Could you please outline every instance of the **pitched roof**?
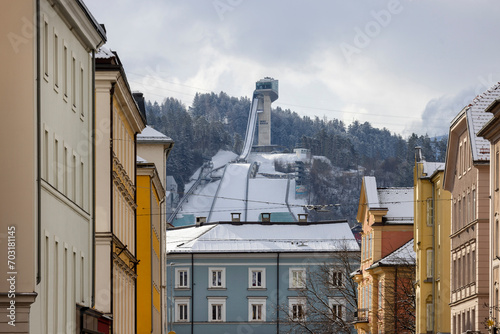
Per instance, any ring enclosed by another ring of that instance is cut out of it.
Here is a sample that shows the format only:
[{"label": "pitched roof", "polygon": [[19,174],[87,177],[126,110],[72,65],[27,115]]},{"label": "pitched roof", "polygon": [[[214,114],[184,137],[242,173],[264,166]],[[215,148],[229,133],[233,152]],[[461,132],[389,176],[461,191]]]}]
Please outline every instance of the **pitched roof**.
[{"label": "pitched roof", "polygon": [[245,223],[238,224],[222,223],[177,229],[167,231],[167,253],[210,253],[217,252],[224,253],[247,252],[251,253],[260,252],[327,252],[344,250],[359,251],[359,246],[346,222],[326,222],[322,223],[304,225],[298,224],[275,224]]},{"label": "pitched roof", "polygon": [[147,125],[140,134],[137,135],[137,141],[140,142],[149,142],[162,143],[173,142],[173,140],[169,137],[151,127],[151,126]]},{"label": "pitched roof", "polygon": [[[384,222],[392,224],[412,224],[414,219],[413,208],[413,195],[414,197],[413,187],[403,187],[381,188],[377,188],[376,182],[376,178],[372,176],[365,176],[363,179],[365,198],[360,197],[360,201],[358,211],[358,215],[357,219],[361,219],[360,215],[361,206],[366,205],[369,210],[387,209],[388,210],[384,217]],[[367,202],[360,203],[365,200]]]},{"label": "pitched roof", "polygon": [[473,158],[473,161],[489,161],[490,157],[490,142],[482,137],[478,137],[477,134],[492,117],[492,114],[484,111],[495,100],[500,97],[500,83],[497,83],[482,94],[475,97],[471,103],[466,108],[466,113],[469,135],[471,143],[471,150]]},{"label": "pitched roof", "polygon": [[443,162],[430,162],[424,161],[422,162],[423,166],[423,171],[427,176],[428,177],[432,176],[436,171],[444,171],[445,165],[445,163]]},{"label": "pitched roof", "polygon": [[414,239],[412,239],[405,244],[392,252],[388,255],[381,259],[373,263],[368,269],[372,269],[376,267],[383,266],[411,265],[414,265],[416,262],[416,254],[414,250]]}]

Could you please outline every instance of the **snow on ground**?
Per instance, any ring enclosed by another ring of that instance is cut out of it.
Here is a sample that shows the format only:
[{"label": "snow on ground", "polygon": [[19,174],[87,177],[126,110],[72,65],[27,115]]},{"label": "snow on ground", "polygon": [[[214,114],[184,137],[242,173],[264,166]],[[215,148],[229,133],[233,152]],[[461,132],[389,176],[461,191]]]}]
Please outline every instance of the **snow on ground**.
[{"label": "snow on ground", "polygon": [[213,198],[219,185],[220,181],[215,181],[204,185],[200,185],[186,201],[182,205],[182,207],[177,216],[184,214],[193,214],[195,217],[198,216],[208,217],[209,212],[212,204]]},{"label": "snow on ground", "polygon": [[233,161],[239,156],[235,153],[230,151],[227,151],[219,150],[216,155],[212,157],[213,166],[214,170],[225,165],[231,161]]},{"label": "snow on ground", "polygon": [[[250,166],[250,164],[246,164],[234,163],[227,166],[219,188],[219,192],[215,200],[215,204],[209,221],[231,221],[231,212],[236,212],[243,213],[245,209],[245,203],[247,184],[247,177]],[[242,215],[241,219],[245,219]]]}]

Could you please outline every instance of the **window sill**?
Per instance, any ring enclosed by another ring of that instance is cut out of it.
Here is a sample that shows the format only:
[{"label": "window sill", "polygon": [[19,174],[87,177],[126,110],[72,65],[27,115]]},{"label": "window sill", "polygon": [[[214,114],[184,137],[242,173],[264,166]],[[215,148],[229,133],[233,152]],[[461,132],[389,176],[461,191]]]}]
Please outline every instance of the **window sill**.
[{"label": "window sill", "polygon": [[288,290],[292,290],[293,292],[293,290],[298,291],[304,290],[307,288],[303,287],[289,287]]},{"label": "window sill", "polygon": [[267,291],[267,288],[263,287],[250,287],[246,289],[249,291]]},{"label": "window sill", "polygon": [[224,287],[208,287],[208,290],[226,290],[226,288]]},{"label": "window sill", "polygon": [[175,287],[174,290],[184,291],[188,291],[191,289],[188,287]]}]

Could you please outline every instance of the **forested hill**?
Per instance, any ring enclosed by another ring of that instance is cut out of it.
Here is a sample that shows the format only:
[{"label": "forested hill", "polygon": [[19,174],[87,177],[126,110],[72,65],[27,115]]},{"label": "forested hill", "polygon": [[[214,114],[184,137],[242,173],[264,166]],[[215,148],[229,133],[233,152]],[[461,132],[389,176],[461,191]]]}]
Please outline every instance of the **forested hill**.
[{"label": "forested hill", "polygon": [[[328,157],[337,171],[357,170],[359,166],[365,167],[365,175],[373,175],[377,177],[377,183],[379,187],[400,186],[412,186],[412,171],[414,163],[414,146],[421,146],[426,161],[444,162],[447,141],[447,137],[432,139],[425,135],[413,134],[406,139],[385,129],[373,128],[369,122],[362,123],[357,121],[347,126],[340,120],[329,120],[316,117],[299,116],[296,112],[278,107],[272,110],[272,143],[290,152],[297,147],[311,148],[312,154]],[[149,125],[171,137],[175,142],[174,150],[169,158],[167,172],[175,177],[179,184],[187,182],[189,177],[202,163],[204,158],[209,158],[220,149],[231,150],[240,153],[246,128],[250,102],[247,97],[235,98],[223,92],[217,93],[196,94],[191,107],[187,107],[178,100],[168,97],[160,104],[147,102],[147,119]],[[354,190],[359,196],[359,188]]]}]

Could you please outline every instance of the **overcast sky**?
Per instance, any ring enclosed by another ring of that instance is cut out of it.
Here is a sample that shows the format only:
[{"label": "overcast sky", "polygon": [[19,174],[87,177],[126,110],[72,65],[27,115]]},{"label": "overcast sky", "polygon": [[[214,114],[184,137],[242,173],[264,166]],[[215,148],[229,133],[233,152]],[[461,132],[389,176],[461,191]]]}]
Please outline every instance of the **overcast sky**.
[{"label": "overcast sky", "polygon": [[280,86],[279,99],[272,105],[290,109],[303,115],[342,119],[347,124],[357,120],[407,136],[413,132],[432,136],[446,134],[453,117],[476,96],[500,80],[500,45],[498,37],[500,1],[402,0],[369,1],[311,0],[201,0],[197,1],[161,0],[83,0],[99,23],[105,23],[108,38],[107,47],[119,53],[132,89],[144,92],[146,99],[160,102],[167,97],[175,97],[189,107],[196,92],[202,93],[223,91],[232,96],[251,96],[258,80],[267,76],[278,78]]}]

